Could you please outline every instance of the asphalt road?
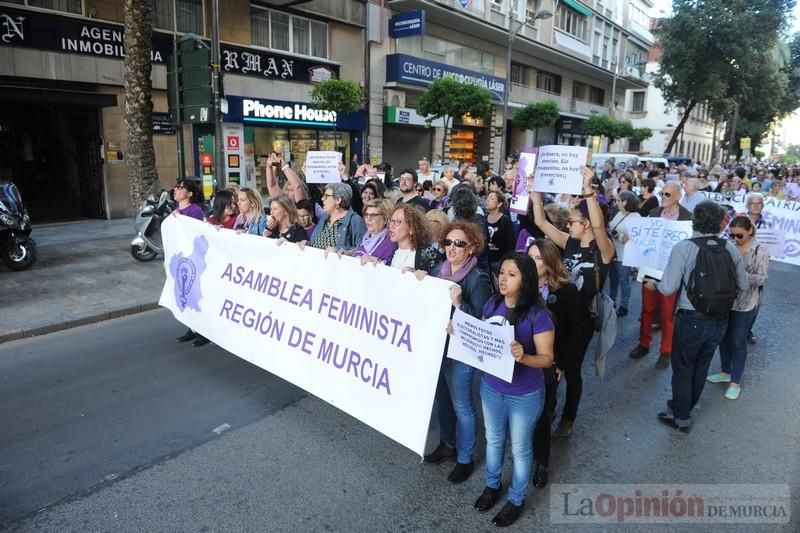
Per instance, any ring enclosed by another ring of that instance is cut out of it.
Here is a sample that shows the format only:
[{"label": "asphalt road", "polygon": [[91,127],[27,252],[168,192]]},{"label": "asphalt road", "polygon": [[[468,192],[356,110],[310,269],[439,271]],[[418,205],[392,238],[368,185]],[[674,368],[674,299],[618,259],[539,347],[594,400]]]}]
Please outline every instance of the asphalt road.
[{"label": "asphalt road", "polygon": [[[476,458],[479,466],[467,483],[454,487],[444,480],[452,465],[424,466],[414,454],[334,408],[213,345],[195,349],[173,342],[183,330],[166,311],[161,310],[0,345],[0,527],[31,531],[486,531],[493,514],[477,514],[470,506],[483,488],[481,434]],[[550,489],[531,489],[524,514],[514,529],[522,532],[545,526],[550,531],[800,531],[800,471],[798,447],[800,440],[800,401],[797,315],[800,301],[794,288],[799,269],[774,264],[757,328],[759,343],[751,349],[741,398],[734,402],[723,399],[724,387],[708,385],[694,418],[696,424],[689,435],[675,434],[655,421],[670,393],[670,371],[652,368],[657,354],[635,362],[626,357],[638,338],[637,312],[622,320],[618,342],[609,358],[605,380],[597,379],[587,357],[584,394],[573,437],[554,445],[551,461],[551,483],[743,484],[791,484],[793,521],[779,525],[651,525],[555,525],[549,514]],[[435,427],[429,438],[430,448],[435,443]]]}]

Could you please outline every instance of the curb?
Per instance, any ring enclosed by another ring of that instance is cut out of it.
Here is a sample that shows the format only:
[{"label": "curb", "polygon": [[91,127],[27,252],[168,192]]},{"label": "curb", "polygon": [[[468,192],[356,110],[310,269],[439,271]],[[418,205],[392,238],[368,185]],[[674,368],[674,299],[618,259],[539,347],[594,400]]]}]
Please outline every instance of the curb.
[{"label": "curb", "polygon": [[42,335],[76,327],[143,312],[159,308],[158,302],[151,302],[149,303],[141,304],[83,317],[29,329],[22,329],[4,334],[0,334],[0,344],[15,340]]}]

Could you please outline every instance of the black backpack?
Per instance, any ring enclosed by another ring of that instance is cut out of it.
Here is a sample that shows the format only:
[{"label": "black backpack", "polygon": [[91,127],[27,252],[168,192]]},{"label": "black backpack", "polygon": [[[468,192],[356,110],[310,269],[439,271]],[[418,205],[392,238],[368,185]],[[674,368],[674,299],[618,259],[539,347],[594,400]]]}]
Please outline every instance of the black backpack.
[{"label": "black backpack", "polygon": [[[736,269],[732,258],[726,247],[726,241],[720,238],[710,237],[699,237],[690,239],[699,248],[694,269],[690,275],[686,288],[687,297],[698,312],[708,315],[717,316],[726,315],[732,308],[738,292],[736,277]],[[708,244],[713,240],[716,244]]]}]

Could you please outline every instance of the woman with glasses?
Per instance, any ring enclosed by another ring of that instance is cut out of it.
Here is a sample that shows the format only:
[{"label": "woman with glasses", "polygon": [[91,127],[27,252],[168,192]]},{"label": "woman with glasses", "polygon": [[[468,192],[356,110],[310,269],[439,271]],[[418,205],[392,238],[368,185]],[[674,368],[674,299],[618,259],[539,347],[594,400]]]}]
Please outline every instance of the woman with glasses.
[{"label": "woman with glasses", "polygon": [[176,214],[179,214],[200,220],[204,220],[204,214],[202,206],[203,202],[203,195],[198,185],[194,180],[186,179],[182,179],[178,181],[173,190],[173,198],[177,204]]},{"label": "woman with glasses", "polygon": [[390,262],[391,266],[400,269],[404,272],[410,272],[422,271],[428,273],[443,260],[443,254],[430,245],[431,239],[424,212],[408,203],[400,203],[394,208],[389,221],[389,237],[397,246]]},{"label": "woman with glasses", "polygon": [[265,237],[272,238],[294,243],[307,240],[308,236],[305,230],[300,223],[298,213],[295,204],[288,196],[282,195],[270,199],[270,213],[265,230],[263,234]]},{"label": "woman with glasses", "polygon": [[392,258],[397,246],[388,236],[387,225],[392,208],[391,200],[371,200],[364,203],[364,213],[363,217],[367,227],[367,231],[362,241],[354,252],[353,257],[360,257],[362,264],[369,262],[379,262],[387,265]]},{"label": "woman with glasses", "polygon": [[245,234],[262,235],[266,227],[267,219],[263,209],[263,201],[259,192],[246,187],[241,189],[238,195],[238,204],[239,214],[233,229]]},{"label": "woman with glasses", "polygon": [[[594,330],[589,310],[593,298],[602,287],[615,253],[614,247],[606,231],[606,219],[593,187],[594,172],[590,167],[583,167],[583,198],[577,206],[571,210],[567,233],[560,231],[545,217],[541,192],[531,192],[535,224],[563,251],[564,264],[570,274],[570,280],[579,289],[579,302],[578,313],[581,325],[581,340],[576,363],[572,368],[565,369],[564,376],[567,383],[566,398],[561,421],[553,436],[564,438],[571,435],[582,392],[581,366]],[[595,280],[599,276],[599,286]]]},{"label": "woman with glasses", "polygon": [[[310,239],[310,246],[325,250],[353,250],[360,244],[366,232],[366,227],[362,218],[351,209],[352,190],[349,185],[340,182],[327,184],[324,190],[322,203],[324,211]],[[305,245],[305,241],[301,241],[301,248]]]},{"label": "woman with glasses", "polygon": [[433,196],[430,205],[430,209],[436,209],[443,210],[448,208],[450,203],[450,199],[448,195],[449,189],[448,183],[443,180],[440,180],[433,186],[432,191]]},{"label": "woman with glasses", "polygon": [[[456,457],[456,465],[448,477],[449,482],[456,484],[466,481],[471,474],[474,466],[472,455],[475,448],[477,422],[475,406],[473,400],[473,382],[474,368],[460,361],[444,358],[436,393],[436,401],[440,432],[440,443],[434,451],[424,456],[424,462],[437,464],[446,459]],[[474,224],[463,221],[452,221],[444,229],[445,260],[431,271],[433,276],[453,282],[450,292],[452,306],[476,318],[482,318],[483,307],[492,293],[492,286],[487,273],[479,268],[475,253],[484,247],[482,230]]]},{"label": "woman with glasses", "polygon": [[713,383],[729,383],[725,394],[726,399],[737,400],[741,393],[741,383],[747,355],[747,336],[758,308],[759,296],[759,287],[763,286],[768,276],[769,254],[767,249],[756,241],[756,228],[748,216],[742,215],[734,217],[729,226],[730,234],[735,240],[736,247],[742,256],[749,283],[749,289],[739,292],[730,313],[726,332],[719,345],[721,372],[707,376],[707,381]]},{"label": "woman with glasses", "polygon": [[533,480],[534,487],[544,487],[548,484],[552,420],[556,405],[557,388],[565,368],[574,368],[578,362],[578,354],[580,350],[581,326],[578,315],[573,311],[579,307],[579,295],[576,286],[569,282],[569,273],[563,263],[559,249],[550,239],[537,239],[530,247],[527,252],[536,265],[539,282],[539,291],[555,322],[554,363],[552,367],[543,369],[545,388],[544,410],[536,425],[533,438],[535,462]]}]

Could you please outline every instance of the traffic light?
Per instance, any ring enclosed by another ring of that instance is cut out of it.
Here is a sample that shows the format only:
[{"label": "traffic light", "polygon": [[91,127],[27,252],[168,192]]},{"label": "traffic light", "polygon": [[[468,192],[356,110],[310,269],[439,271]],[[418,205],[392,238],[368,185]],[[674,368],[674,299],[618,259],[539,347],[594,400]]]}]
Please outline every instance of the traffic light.
[{"label": "traffic light", "polygon": [[[167,70],[168,94],[168,102],[171,117],[175,123],[212,123],[214,119],[214,103],[211,58],[211,50],[199,37],[189,34],[180,39],[177,58],[173,55],[168,58]],[[176,93],[179,99],[176,103]]]}]

